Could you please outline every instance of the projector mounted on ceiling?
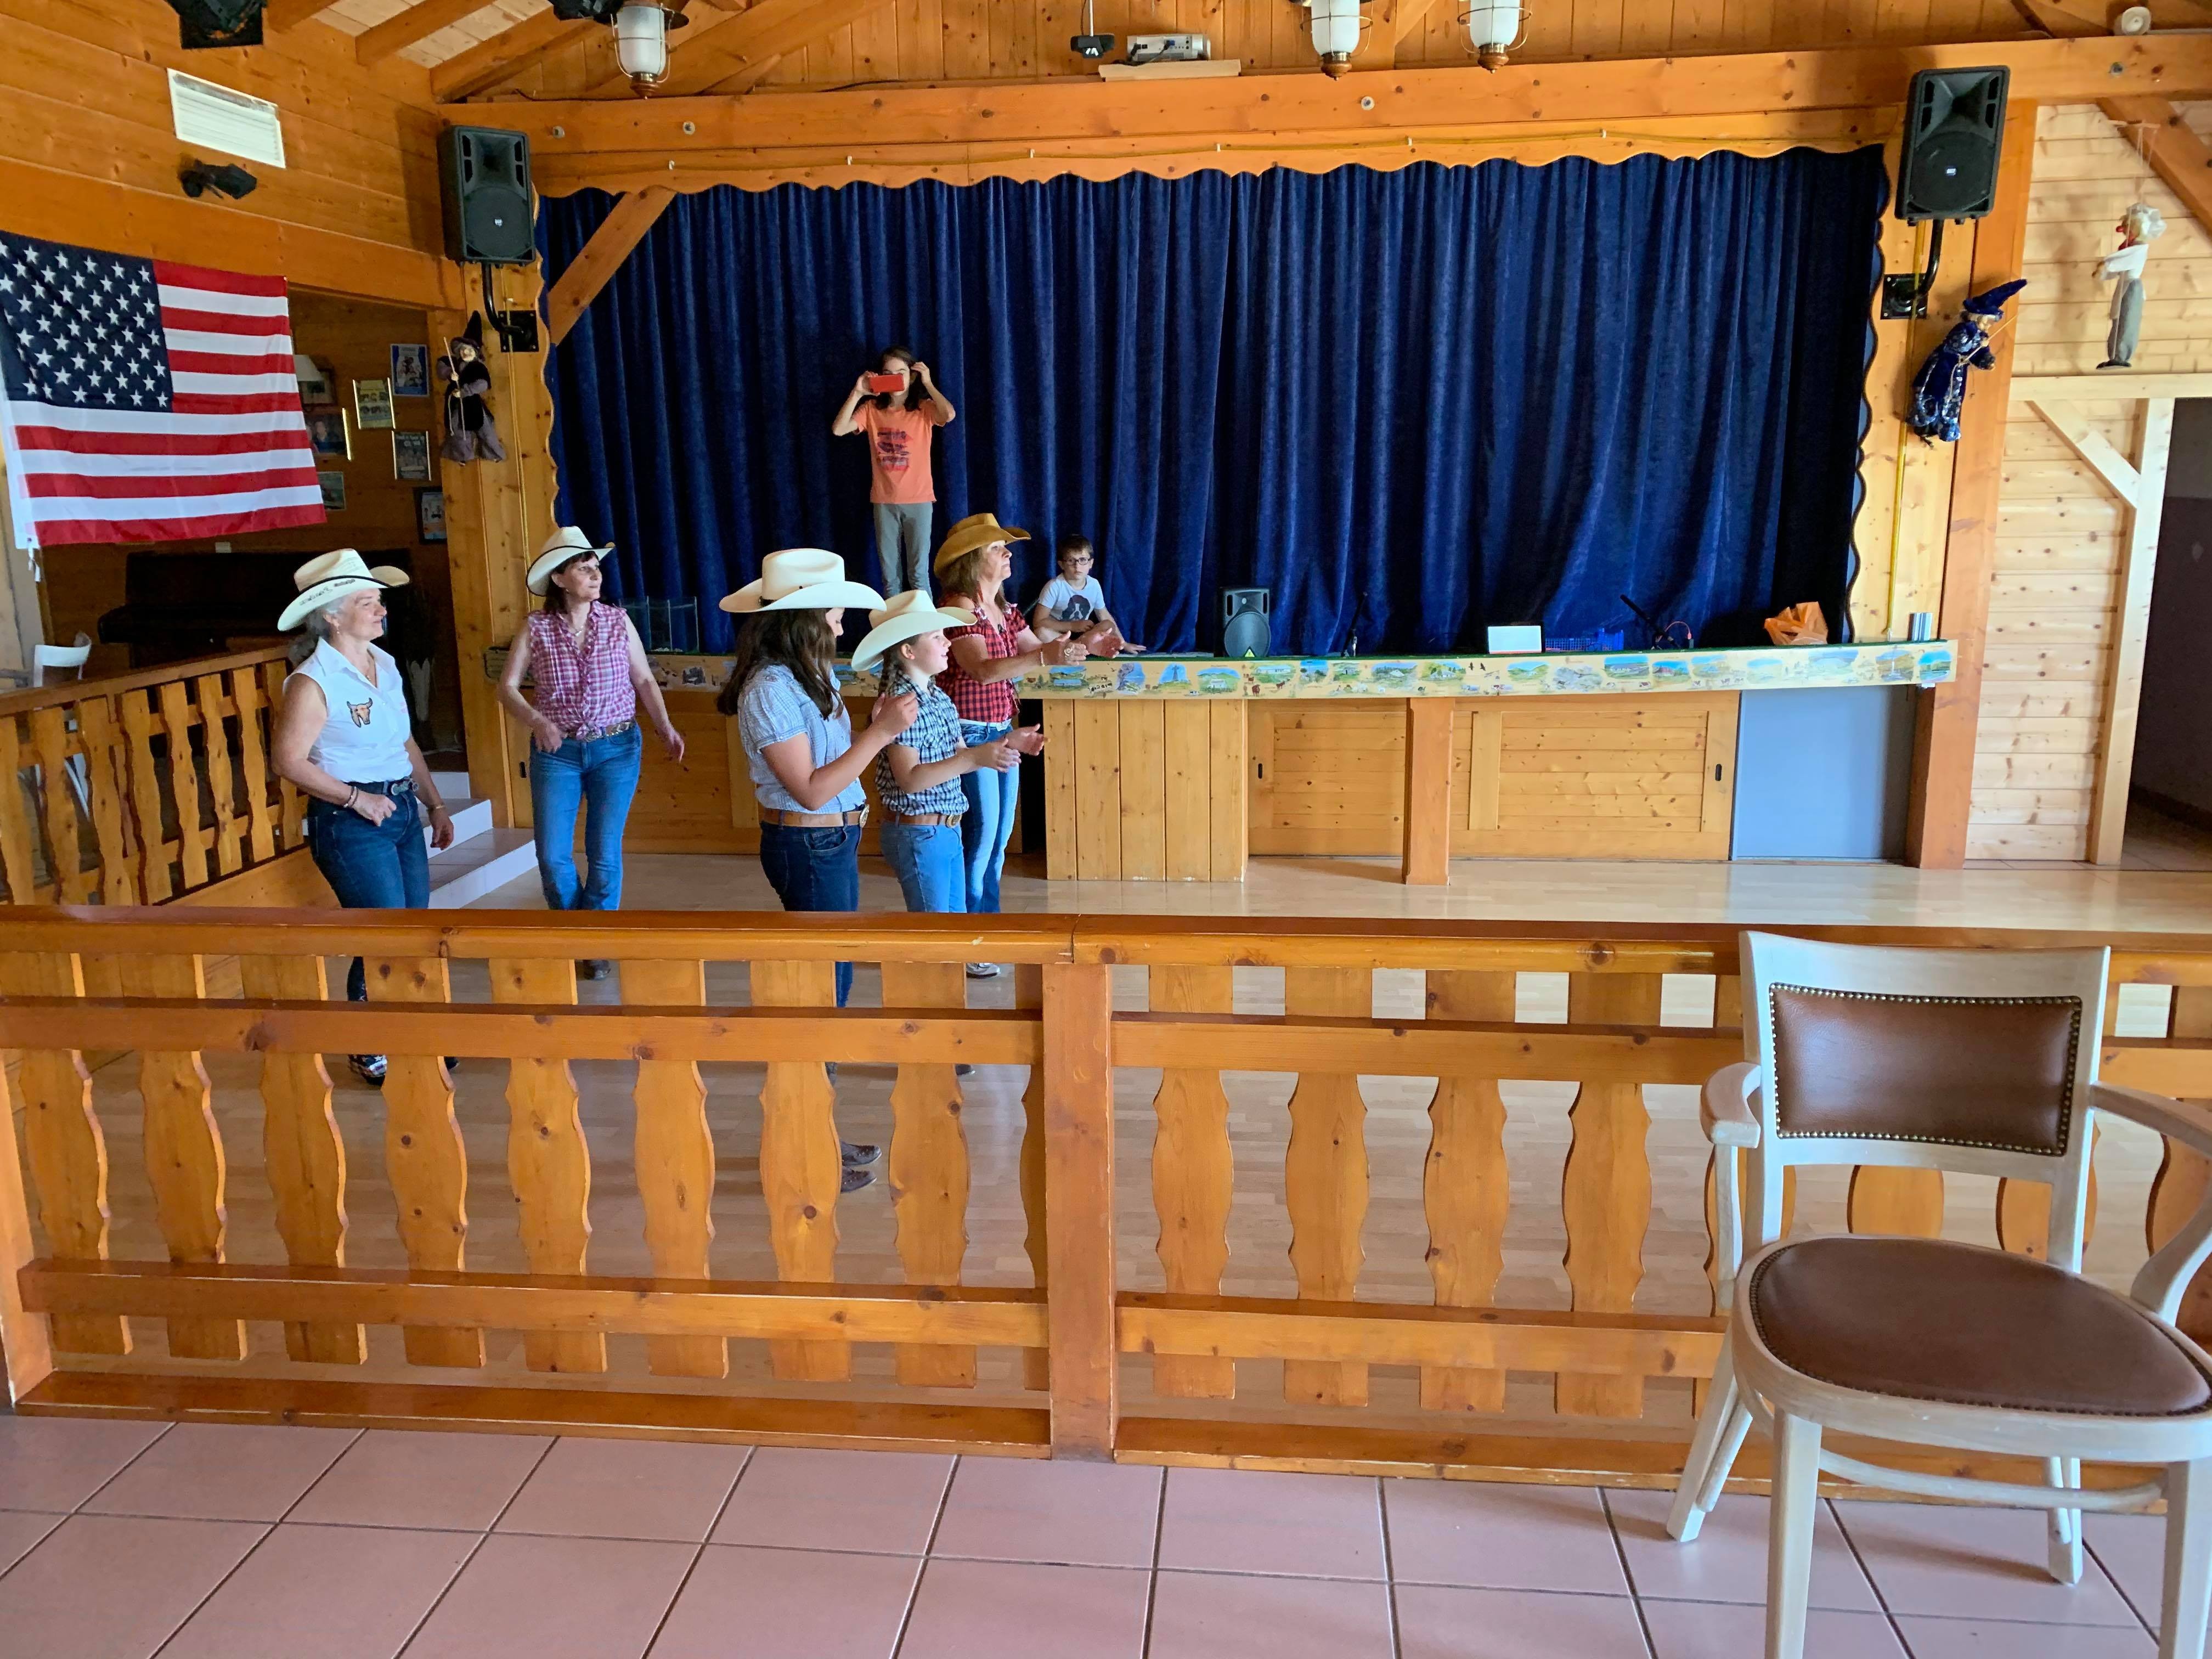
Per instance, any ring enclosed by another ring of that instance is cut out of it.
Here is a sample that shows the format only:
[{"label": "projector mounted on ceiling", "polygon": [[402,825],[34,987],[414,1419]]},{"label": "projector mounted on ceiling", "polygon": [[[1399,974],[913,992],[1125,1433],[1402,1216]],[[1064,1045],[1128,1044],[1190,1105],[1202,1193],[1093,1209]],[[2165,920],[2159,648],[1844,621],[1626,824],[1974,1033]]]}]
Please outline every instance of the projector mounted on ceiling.
[{"label": "projector mounted on ceiling", "polygon": [[1177,33],[1131,35],[1128,40],[1126,62],[1133,67],[1154,63],[1206,61],[1211,56],[1209,38],[1202,33]]}]

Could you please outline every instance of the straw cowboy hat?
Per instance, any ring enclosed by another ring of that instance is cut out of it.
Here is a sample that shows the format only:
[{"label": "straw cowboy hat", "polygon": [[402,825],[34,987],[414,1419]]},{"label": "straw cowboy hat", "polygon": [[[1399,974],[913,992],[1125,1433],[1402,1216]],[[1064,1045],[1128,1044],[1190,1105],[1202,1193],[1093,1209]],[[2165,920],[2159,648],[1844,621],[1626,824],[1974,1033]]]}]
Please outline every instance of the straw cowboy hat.
[{"label": "straw cowboy hat", "polygon": [[991,512],[974,514],[955,523],[933,560],[933,572],[942,573],[951,562],[994,542],[1012,542],[1030,539],[1030,533],[1024,529],[1001,526]]},{"label": "straw cowboy hat", "polygon": [[970,614],[937,608],[923,590],[908,590],[893,598],[886,605],[870,612],[871,630],[854,649],[851,660],[856,672],[873,665],[892,645],[934,629],[970,626],[975,619]]},{"label": "straw cowboy hat", "polygon": [[542,545],[526,575],[526,586],[530,592],[542,596],[547,592],[551,575],[562,565],[580,556],[603,557],[612,550],[614,544],[594,544],[574,526],[557,527]]},{"label": "straw cowboy hat", "polygon": [[310,614],[353,593],[408,585],[409,574],[395,567],[367,568],[358,550],[348,547],[319,556],[295,568],[294,578],[299,594],[283,611],[277,623],[280,631],[289,631]]},{"label": "straw cowboy hat", "polygon": [[771,552],[763,562],[761,578],[720,600],[720,610],[740,614],[776,611],[844,608],[873,611],[885,605],[883,597],[869,587],[846,579],[842,561],[832,552],[816,548],[794,548]]}]

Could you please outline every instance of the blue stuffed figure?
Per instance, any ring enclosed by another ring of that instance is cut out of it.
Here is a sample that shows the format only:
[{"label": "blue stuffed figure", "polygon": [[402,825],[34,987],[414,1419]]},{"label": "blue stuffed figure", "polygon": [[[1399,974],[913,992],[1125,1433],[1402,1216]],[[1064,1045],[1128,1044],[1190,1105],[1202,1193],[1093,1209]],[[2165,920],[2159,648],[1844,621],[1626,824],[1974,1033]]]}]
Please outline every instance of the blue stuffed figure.
[{"label": "blue stuffed figure", "polygon": [[2026,285],[2025,278],[2003,283],[1966,301],[1960,319],[1923,362],[1914,379],[1906,425],[1926,441],[1955,442],[1960,435],[1960,421],[1969,368],[1993,368],[1996,359],[1987,342],[2004,320],[2003,306]]}]

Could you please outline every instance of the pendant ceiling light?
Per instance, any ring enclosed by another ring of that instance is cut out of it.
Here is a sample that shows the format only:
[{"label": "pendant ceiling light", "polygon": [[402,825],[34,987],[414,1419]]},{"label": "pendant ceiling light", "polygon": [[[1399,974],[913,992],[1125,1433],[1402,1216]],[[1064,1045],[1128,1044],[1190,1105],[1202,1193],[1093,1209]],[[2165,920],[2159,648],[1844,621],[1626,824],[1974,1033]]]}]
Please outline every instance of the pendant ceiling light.
[{"label": "pendant ceiling light", "polygon": [[1482,66],[1493,70],[1505,64],[1509,51],[1520,42],[1524,13],[1519,0],[1474,0],[1465,17],[1472,45]]},{"label": "pendant ceiling light", "polygon": [[1346,72],[1358,45],[1363,20],[1359,0],[1309,0],[1311,40],[1326,73],[1334,77]]}]

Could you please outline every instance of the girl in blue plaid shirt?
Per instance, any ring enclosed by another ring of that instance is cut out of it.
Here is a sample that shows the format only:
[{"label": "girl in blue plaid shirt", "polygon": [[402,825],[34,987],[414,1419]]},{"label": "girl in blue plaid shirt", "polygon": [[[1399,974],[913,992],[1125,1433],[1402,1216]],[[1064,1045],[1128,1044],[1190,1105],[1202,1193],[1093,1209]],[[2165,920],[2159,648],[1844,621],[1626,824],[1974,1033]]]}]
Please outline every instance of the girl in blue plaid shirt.
[{"label": "girl in blue plaid shirt", "polygon": [[877,759],[876,781],[884,816],[881,832],[883,854],[898,878],[908,912],[957,914],[965,911],[965,878],[960,824],[965,806],[961,776],[979,770],[1007,771],[1042,748],[1042,734],[1031,727],[973,745],[963,744],[959,719],[951,697],[934,683],[950,659],[945,629],[969,623],[966,614],[936,610],[926,592],[915,590],[897,595],[884,608],[871,611],[872,630],[854,651],[853,666],[862,672],[880,662],[881,696],[910,695],[917,700],[916,716]]}]

